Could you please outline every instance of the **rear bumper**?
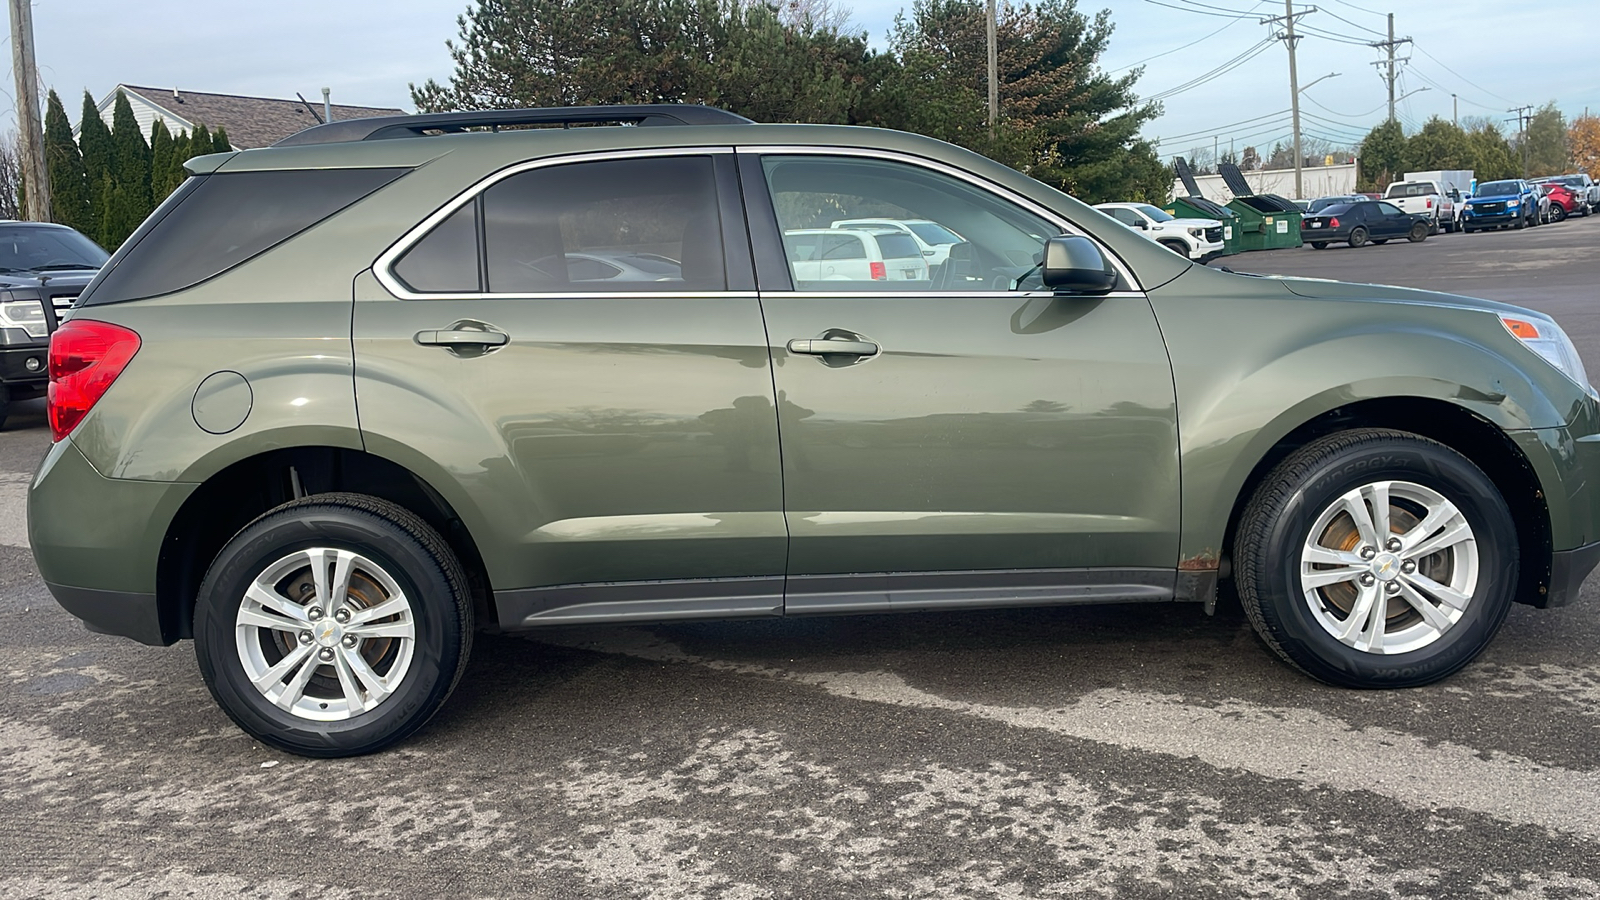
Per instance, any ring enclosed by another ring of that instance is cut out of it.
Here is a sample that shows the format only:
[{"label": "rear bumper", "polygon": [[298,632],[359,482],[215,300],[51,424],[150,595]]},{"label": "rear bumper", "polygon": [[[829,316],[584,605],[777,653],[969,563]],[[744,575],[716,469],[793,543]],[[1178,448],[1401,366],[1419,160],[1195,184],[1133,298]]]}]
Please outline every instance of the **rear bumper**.
[{"label": "rear bumper", "polygon": [[176,603],[157,604],[157,567],[166,531],[180,506],[198,485],[104,478],[89,463],[69,438],[50,447],[27,495],[29,538],[37,568],[56,600],[95,631],[121,635],[150,644],[168,644],[182,634]]}]

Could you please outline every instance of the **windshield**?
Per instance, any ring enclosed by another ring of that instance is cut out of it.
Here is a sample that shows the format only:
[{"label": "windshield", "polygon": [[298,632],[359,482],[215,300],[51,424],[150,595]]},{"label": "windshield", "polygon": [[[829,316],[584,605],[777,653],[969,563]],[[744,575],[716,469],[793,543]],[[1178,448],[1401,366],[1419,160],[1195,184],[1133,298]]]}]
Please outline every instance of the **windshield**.
[{"label": "windshield", "polygon": [[931,222],[923,223],[905,223],[916,235],[929,245],[945,245],[959,243],[963,240],[959,235],[939,224]]},{"label": "windshield", "polygon": [[108,254],[85,236],[71,229],[33,226],[13,226],[0,228],[0,267],[8,271],[40,271],[100,268],[108,258]]},{"label": "windshield", "polygon": [[1146,204],[1141,204],[1134,207],[1140,212],[1154,221],[1159,223],[1173,220],[1175,217],[1156,207]]},{"label": "windshield", "polygon": [[1480,197],[1486,197],[1517,194],[1521,192],[1516,181],[1498,181],[1478,186],[1476,195]]}]

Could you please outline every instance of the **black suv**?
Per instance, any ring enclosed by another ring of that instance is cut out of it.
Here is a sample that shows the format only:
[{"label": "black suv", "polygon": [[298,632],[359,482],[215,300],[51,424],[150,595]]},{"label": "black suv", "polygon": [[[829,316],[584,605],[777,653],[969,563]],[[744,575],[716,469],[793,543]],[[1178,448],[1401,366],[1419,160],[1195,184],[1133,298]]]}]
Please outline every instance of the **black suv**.
[{"label": "black suv", "polygon": [[109,257],[107,253],[90,239],[71,228],[56,224],[9,221],[0,223],[0,428],[4,425],[12,401],[32,399],[44,395],[48,381],[47,358],[49,336],[84,287]]}]

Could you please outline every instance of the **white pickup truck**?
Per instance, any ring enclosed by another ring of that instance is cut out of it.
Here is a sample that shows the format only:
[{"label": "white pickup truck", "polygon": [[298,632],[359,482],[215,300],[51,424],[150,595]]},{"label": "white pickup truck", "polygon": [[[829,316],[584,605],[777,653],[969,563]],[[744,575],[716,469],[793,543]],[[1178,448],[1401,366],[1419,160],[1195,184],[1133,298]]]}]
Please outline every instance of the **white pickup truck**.
[{"label": "white pickup truck", "polygon": [[1430,233],[1453,232],[1457,229],[1457,213],[1454,201],[1436,182],[1428,180],[1394,182],[1389,185],[1383,199],[1400,207],[1403,211],[1416,215],[1428,215],[1430,222]]}]

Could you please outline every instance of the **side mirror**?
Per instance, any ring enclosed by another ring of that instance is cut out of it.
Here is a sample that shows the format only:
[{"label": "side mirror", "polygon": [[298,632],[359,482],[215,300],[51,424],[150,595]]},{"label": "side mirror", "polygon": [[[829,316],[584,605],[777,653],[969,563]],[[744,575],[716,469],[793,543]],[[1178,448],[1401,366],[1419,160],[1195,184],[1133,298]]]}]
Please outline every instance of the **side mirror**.
[{"label": "side mirror", "polygon": [[1135,219],[1133,225],[1140,230],[1148,230],[1149,226],[1143,219]]},{"label": "side mirror", "polygon": [[1048,239],[1044,247],[1041,274],[1042,283],[1047,288],[1092,294],[1110,292],[1117,284],[1117,273],[1095,243],[1086,237],[1071,235],[1060,235]]}]

